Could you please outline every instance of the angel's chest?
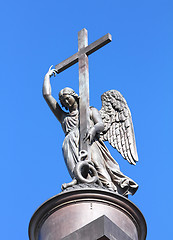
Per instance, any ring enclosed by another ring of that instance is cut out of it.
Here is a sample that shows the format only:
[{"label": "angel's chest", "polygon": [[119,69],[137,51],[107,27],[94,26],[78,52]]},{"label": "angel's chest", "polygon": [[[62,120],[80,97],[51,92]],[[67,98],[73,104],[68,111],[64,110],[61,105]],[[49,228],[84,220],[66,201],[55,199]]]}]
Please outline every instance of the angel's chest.
[{"label": "angel's chest", "polygon": [[63,119],[62,123],[62,127],[65,134],[67,134],[75,128],[78,127],[79,120],[78,119],[78,114],[74,115],[68,115]]}]

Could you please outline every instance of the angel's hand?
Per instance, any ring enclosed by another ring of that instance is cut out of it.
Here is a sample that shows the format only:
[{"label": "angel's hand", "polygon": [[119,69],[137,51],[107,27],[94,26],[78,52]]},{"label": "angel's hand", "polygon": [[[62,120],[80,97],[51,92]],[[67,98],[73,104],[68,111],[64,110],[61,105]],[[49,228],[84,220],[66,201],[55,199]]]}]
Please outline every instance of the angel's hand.
[{"label": "angel's hand", "polygon": [[53,65],[51,65],[47,73],[47,74],[50,78],[53,74],[55,78],[57,71],[56,69],[52,69]]},{"label": "angel's hand", "polygon": [[86,134],[83,140],[84,140],[85,143],[88,139],[89,140],[89,144],[91,145],[93,141],[96,134],[96,131],[94,127],[92,127]]}]

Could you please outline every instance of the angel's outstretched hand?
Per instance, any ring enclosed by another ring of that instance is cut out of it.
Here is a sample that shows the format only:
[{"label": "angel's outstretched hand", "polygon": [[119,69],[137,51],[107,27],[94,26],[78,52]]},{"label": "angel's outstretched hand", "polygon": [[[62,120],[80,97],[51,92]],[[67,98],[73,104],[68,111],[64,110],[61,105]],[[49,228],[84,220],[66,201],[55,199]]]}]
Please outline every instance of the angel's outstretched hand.
[{"label": "angel's outstretched hand", "polygon": [[55,78],[57,71],[56,69],[52,69],[53,65],[51,65],[47,73],[47,76],[48,74],[50,78],[53,74]]},{"label": "angel's outstretched hand", "polygon": [[91,145],[93,141],[96,134],[96,130],[93,126],[86,134],[83,140],[84,140],[85,143],[88,139],[89,140],[89,144]]}]

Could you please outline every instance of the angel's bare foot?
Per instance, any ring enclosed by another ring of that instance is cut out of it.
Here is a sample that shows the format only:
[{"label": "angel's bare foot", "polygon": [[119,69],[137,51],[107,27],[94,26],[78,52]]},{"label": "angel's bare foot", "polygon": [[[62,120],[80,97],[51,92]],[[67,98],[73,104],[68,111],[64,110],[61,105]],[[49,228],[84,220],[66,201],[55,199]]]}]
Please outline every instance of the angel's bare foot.
[{"label": "angel's bare foot", "polygon": [[75,179],[73,179],[70,183],[66,183],[62,184],[61,189],[63,190],[69,187],[71,187],[77,184],[77,180]]},{"label": "angel's bare foot", "polygon": [[61,185],[61,190],[63,190],[67,188],[67,184],[65,183]]}]

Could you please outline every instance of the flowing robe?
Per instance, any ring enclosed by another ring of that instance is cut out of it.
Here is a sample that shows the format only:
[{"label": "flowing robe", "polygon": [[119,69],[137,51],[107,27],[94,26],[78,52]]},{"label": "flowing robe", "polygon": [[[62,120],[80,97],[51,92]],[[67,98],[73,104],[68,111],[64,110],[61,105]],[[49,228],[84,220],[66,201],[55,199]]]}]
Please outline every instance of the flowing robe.
[{"label": "flowing robe", "polygon": [[[138,188],[138,185],[131,179],[126,176],[121,172],[118,164],[111,155],[109,151],[103,142],[99,139],[99,135],[97,133],[91,145],[91,160],[94,164],[94,166],[97,171],[99,179],[103,185],[110,189],[115,191],[123,195],[134,194]],[[79,151],[79,130],[78,125],[79,121],[78,110],[70,113],[66,113],[61,123],[64,132],[66,136],[64,140],[62,148],[65,162],[67,166],[70,176],[74,179],[74,170],[75,166],[79,160],[78,161]],[[92,114],[91,113],[90,122],[91,127],[95,124],[92,118]],[[92,111],[92,108],[89,110]]]}]

